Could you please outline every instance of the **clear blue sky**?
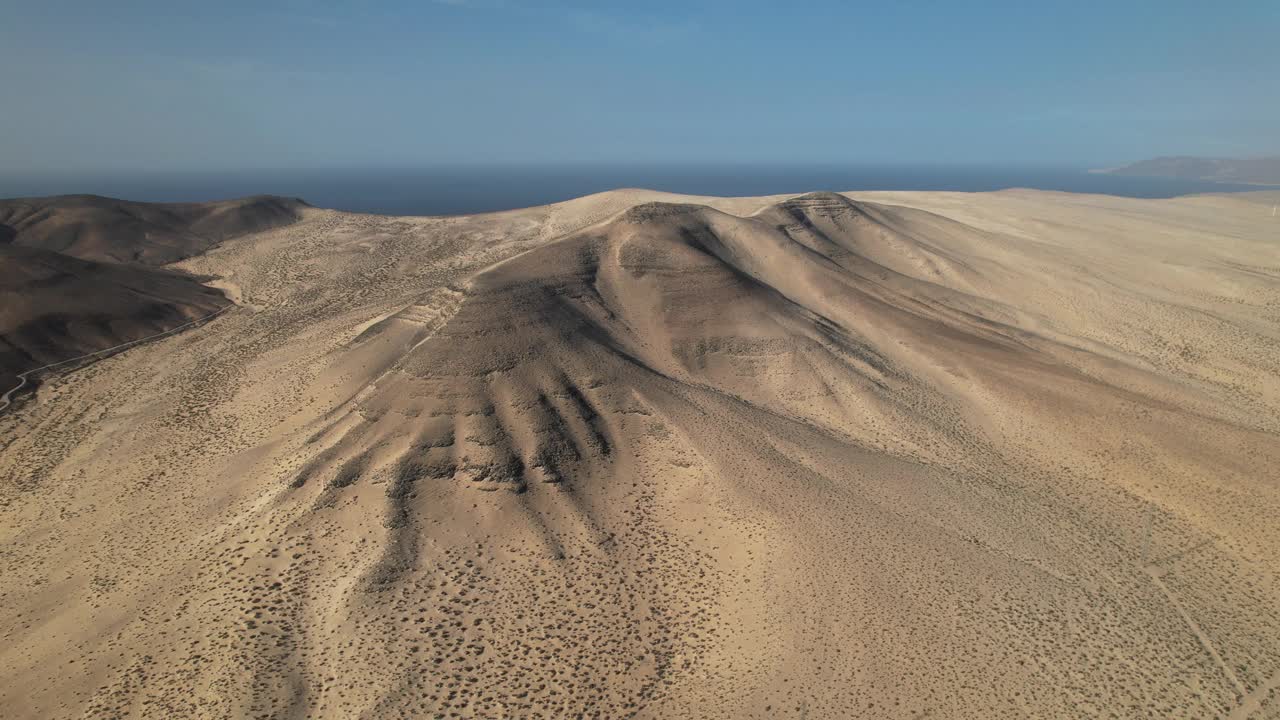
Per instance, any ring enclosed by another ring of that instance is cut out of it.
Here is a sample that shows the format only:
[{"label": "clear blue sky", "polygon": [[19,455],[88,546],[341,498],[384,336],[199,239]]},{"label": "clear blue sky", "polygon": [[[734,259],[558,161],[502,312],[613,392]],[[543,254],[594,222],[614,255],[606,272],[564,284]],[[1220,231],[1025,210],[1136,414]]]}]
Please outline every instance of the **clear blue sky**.
[{"label": "clear blue sky", "polygon": [[810,162],[855,163],[1109,164],[1163,154],[1242,156],[1280,153],[1280,3],[1273,0],[1110,2],[757,2],[752,0],[585,2],[542,0],[280,0],[197,2],[182,0],[0,0],[0,170],[222,169],[499,163]]}]

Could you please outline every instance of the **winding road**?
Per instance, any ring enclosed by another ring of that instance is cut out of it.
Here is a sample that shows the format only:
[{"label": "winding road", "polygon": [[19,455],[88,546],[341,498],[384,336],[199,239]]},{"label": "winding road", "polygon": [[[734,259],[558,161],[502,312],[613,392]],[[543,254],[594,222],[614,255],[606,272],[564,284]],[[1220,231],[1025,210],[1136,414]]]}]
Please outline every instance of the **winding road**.
[{"label": "winding road", "polygon": [[27,385],[28,377],[39,372],[78,361],[122,350],[135,345],[176,333],[182,330],[208,321],[232,308],[239,307],[232,303],[214,312],[163,332],[155,334],[83,355],[35,368],[18,374],[19,383],[4,393],[0,398],[0,413],[5,411],[11,406],[11,398]]}]

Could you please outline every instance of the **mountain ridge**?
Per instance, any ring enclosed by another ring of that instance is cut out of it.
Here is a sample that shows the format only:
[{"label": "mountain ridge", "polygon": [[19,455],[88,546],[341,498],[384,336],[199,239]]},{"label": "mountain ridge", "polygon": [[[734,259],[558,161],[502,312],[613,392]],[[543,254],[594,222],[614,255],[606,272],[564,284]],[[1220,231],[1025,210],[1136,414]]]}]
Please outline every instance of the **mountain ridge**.
[{"label": "mountain ridge", "polygon": [[204,251],[223,240],[297,222],[301,208],[310,207],[301,199],[262,195],[223,201],[180,203],[151,203],[128,201],[97,195],[82,194],[29,198],[0,199],[0,224],[13,228],[15,243],[58,252],[88,260],[159,265],[175,262]]},{"label": "mountain ridge", "polygon": [[1272,186],[1280,184],[1280,156],[1269,156],[1246,158],[1219,158],[1192,156],[1163,156],[1128,164],[1119,167],[1095,171],[1107,174],[1132,176],[1163,177],[1203,180],[1226,183],[1251,184]]}]

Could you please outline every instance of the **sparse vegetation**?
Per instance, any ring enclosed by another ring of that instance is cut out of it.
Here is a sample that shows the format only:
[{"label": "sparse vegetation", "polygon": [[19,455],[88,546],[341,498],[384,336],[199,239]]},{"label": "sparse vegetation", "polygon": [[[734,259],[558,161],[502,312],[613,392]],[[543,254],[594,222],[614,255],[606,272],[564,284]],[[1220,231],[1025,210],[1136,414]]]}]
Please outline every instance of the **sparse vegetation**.
[{"label": "sparse vegetation", "polygon": [[1054,717],[1267,717],[1280,686],[1280,584],[1274,467],[1280,467],[1280,265],[1269,220],[1229,197],[1155,201],[1019,192],[989,194],[903,193],[662,203],[662,194],[624,191],[510,213],[456,218],[391,218],[306,209],[297,224],[226,242],[180,267],[213,278],[240,306],[199,330],[164,338],[48,381],[30,401],[0,416],[0,675],[0,715],[7,717]]}]

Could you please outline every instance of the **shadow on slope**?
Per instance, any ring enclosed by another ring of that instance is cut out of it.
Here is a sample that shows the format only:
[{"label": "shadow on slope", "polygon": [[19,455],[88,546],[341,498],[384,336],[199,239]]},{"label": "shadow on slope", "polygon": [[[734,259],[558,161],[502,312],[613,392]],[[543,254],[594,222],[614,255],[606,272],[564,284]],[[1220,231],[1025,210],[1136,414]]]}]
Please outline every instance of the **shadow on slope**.
[{"label": "shadow on slope", "polygon": [[225,239],[283,226],[296,222],[305,203],[299,199],[265,196],[201,203],[142,203],[91,195],[70,195],[53,197],[0,200],[0,223],[12,227],[17,244],[58,252],[87,260],[163,265],[203,252]]},{"label": "shadow on slope", "polygon": [[301,200],[264,196],[216,202],[163,204],[141,203],[87,195],[0,200],[0,362],[0,393],[16,385],[18,373],[173,329],[229,304],[220,292],[201,285],[196,278],[156,268],[205,251],[225,239],[295,223],[305,205]]}]

